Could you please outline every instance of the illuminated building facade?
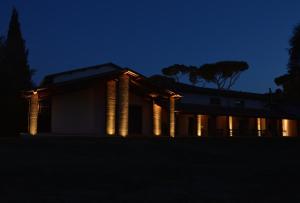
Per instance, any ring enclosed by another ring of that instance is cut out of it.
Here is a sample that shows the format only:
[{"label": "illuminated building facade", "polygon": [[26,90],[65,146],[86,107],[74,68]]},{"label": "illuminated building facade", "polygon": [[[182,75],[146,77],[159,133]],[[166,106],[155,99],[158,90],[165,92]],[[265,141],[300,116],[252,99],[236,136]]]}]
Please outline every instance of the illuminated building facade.
[{"label": "illuminated building facade", "polygon": [[299,109],[289,105],[277,105],[281,102],[274,103],[274,98],[271,103],[270,94],[262,94],[205,88],[179,83],[166,84],[154,83],[146,77],[128,68],[123,68],[111,63],[78,69],[46,76],[38,89],[23,93],[29,102],[28,125],[28,133],[32,135],[48,134],[53,135],[86,135],[116,137],[143,136],[167,136],[171,137],[190,136],[198,137],[215,136],[223,137],[248,136],[298,136],[300,115]]}]

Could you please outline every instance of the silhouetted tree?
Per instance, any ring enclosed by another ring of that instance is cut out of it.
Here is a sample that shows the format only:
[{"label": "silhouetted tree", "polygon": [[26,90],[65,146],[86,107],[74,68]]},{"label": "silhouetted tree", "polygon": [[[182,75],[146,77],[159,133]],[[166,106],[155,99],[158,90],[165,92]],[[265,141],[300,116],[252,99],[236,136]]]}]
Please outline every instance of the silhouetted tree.
[{"label": "silhouetted tree", "polygon": [[[5,54],[4,56],[5,52],[5,47],[4,42],[5,44],[4,39],[4,38],[0,36],[0,71],[2,70],[3,70],[2,67],[4,63],[4,62]],[[0,74],[3,76],[1,73],[1,71]]]},{"label": "silhouetted tree", "polygon": [[202,86],[206,85],[205,84],[205,80],[201,77],[199,69],[195,66],[190,66],[189,73],[189,81],[193,84],[191,85],[195,85],[201,82]]},{"label": "silhouetted tree", "polygon": [[8,31],[6,41],[6,56],[7,68],[10,69],[11,76],[14,80],[12,86],[18,91],[29,89],[32,87],[32,83],[31,79],[32,71],[29,66],[27,58],[28,54],[28,50],[26,49],[25,42],[22,36],[19,20],[18,13],[15,7],[12,12],[12,16],[11,17]]},{"label": "silhouetted tree", "polygon": [[162,75],[153,75],[148,78],[149,81],[154,84],[161,87],[168,88],[174,86],[174,85],[176,82],[174,78],[169,77]]},{"label": "silhouetted tree", "polygon": [[28,64],[27,58],[28,54],[22,35],[20,27],[19,19],[17,10],[14,7],[10,20],[8,32],[6,38],[2,55],[3,59],[0,72],[2,77],[0,87],[1,85],[2,100],[3,104],[1,105],[2,111],[2,117],[5,118],[3,124],[1,125],[8,129],[4,130],[9,133],[17,134],[21,132],[26,130],[27,124],[27,103],[22,97],[21,91],[32,89],[32,83],[31,76],[33,73]]},{"label": "silhouetted tree", "polygon": [[300,24],[299,24],[294,28],[293,35],[289,42],[290,46],[289,51],[289,55],[288,72],[291,74],[300,72]]},{"label": "silhouetted tree", "polygon": [[197,78],[201,78],[203,79],[207,82],[216,84],[218,89],[231,89],[234,84],[235,84],[241,73],[249,68],[248,64],[246,62],[240,61],[221,61],[216,63],[210,64],[205,64],[190,73],[192,75],[189,77],[196,81],[200,79]]},{"label": "silhouetted tree", "polygon": [[294,28],[293,35],[289,42],[290,47],[289,50],[289,61],[287,66],[288,70],[288,73],[279,77],[275,78],[275,82],[278,86],[282,86],[284,91],[284,95],[285,95],[287,99],[293,100],[299,102],[300,102],[300,24],[299,24]]},{"label": "silhouetted tree", "polygon": [[168,67],[162,69],[162,73],[166,76],[175,78],[176,82],[179,82],[179,79],[181,75],[188,74],[190,71],[190,67],[187,66],[182,64],[176,64],[172,65]]},{"label": "silhouetted tree", "polygon": [[[241,61],[221,61],[216,63],[210,64],[205,64],[198,68],[195,66],[189,66],[181,64],[175,64],[171,66],[162,69],[162,72],[165,76],[173,78],[177,82],[179,82],[179,77],[182,75],[189,74],[189,81],[194,85],[201,83],[204,87],[205,82],[212,83],[216,84],[218,89],[229,89],[235,84],[241,73],[249,68],[248,63]],[[164,81],[168,78],[160,76],[157,79],[157,76],[153,78],[160,81]]]}]

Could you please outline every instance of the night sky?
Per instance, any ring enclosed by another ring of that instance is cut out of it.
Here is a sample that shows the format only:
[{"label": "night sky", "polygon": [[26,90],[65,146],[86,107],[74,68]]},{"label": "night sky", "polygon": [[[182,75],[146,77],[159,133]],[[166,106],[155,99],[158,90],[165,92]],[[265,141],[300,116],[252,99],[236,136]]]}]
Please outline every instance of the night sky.
[{"label": "night sky", "polygon": [[68,1],[58,0],[45,1],[33,0],[0,0],[0,31],[2,35],[6,34],[12,8],[14,4],[19,11],[23,34],[29,51],[29,60],[31,67],[37,69],[34,79],[38,84],[44,75],[76,68],[105,63],[112,62],[124,67],[129,67],[147,76],[160,73],[161,68],[177,63],[192,65],[200,65],[221,60],[246,60],[251,68],[243,74],[233,89],[256,92],[267,92],[269,87],[276,89],[273,78],[286,72],[286,66],[288,59],[288,41],[291,36],[293,27],[300,22],[300,0],[276,0],[270,1],[254,0],[250,1],[236,0],[197,0],[193,1],[157,0],[146,1],[138,0],[121,0],[117,1],[113,0]]}]

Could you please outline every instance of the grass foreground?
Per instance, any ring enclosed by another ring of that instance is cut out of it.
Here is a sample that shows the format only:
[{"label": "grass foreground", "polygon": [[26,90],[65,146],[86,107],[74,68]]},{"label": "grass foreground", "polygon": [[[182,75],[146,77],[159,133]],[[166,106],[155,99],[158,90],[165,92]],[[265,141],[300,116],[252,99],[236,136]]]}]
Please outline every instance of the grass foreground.
[{"label": "grass foreground", "polygon": [[300,138],[294,138],[225,138],[191,138],[187,139],[149,138],[142,139],[132,138],[109,138],[41,137],[37,138],[0,139],[0,155],[1,159],[0,175],[0,202],[158,202],[275,202],[300,202],[299,186],[300,182]]}]

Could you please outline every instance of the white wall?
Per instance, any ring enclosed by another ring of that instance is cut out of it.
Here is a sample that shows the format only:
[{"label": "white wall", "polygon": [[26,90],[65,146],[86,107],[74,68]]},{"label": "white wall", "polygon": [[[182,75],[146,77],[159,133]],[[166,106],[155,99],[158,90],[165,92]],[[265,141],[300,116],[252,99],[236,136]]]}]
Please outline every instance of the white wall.
[{"label": "white wall", "polygon": [[105,131],[105,84],[98,82],[93,86],[89,88],[77,91],[65,93],[58,95],[52,96],[52,105],[51,112],[52,110],[51,120],[52,132],[66,134],[64,133],[81,134],[91,134],[89,133],[100,135],[98,134],[104,135]]}]

